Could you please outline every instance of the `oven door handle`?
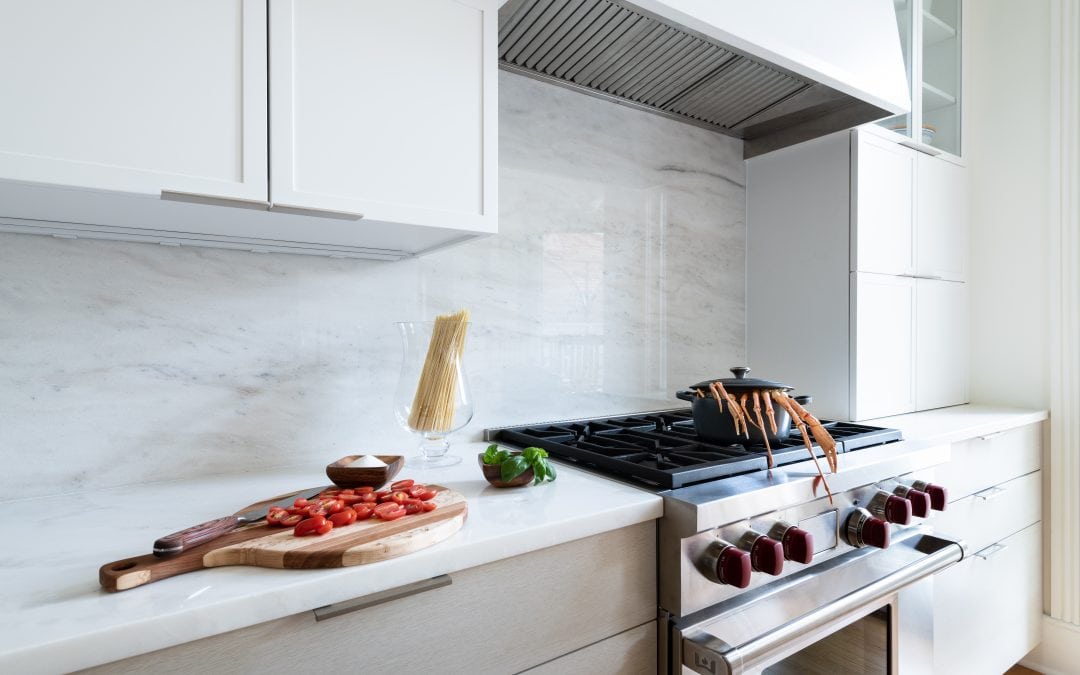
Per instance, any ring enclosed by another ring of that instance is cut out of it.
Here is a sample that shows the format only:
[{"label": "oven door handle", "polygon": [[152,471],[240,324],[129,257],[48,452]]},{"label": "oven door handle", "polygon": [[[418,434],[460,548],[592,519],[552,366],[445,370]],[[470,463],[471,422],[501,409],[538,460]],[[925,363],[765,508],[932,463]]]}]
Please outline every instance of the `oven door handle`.
[{"label": "oven door handle", "polygon": [[843,626],[907,586],[932,575],[960,561],[964,556],[964,545],[925,534],[923,543],[930,547],[940,546],[924,557],[894,572],[857,589],[852,592],[740,645],[733,646],[705,630],[684,636],[682,643],[683,665],[702,675],[728,675],[757,669],[769,665],[775,654],[789,646],[796,639]]}]

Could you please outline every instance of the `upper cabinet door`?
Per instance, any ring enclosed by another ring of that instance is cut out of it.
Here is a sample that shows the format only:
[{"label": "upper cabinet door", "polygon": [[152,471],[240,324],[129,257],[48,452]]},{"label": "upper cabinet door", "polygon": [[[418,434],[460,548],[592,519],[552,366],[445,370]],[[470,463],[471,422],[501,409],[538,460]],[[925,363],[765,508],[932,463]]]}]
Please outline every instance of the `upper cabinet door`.
[{"label": "upper cabinet door", "polygon": [[967,175],[965,168],[948,161],[919,153],[917,172],[916,271],[918,275],[956,281],[966,280],[968,216]]},{"label": "upper cabinet door", "polygon": [[404,3],[381,0],[270,0],[271,200],[275,207],[326,210],[360,215],[369,220],[486,232],[496,231],[497,144],[497,0],[412,0]]},{"label": "upper cabinet door", "polygon": [[851,229],[853,240],[851,248],[854,255],[851,271],[871,272],[887,274],[912,274],[914,269],[912,232],[913,228],[913,195],[917,152],[866,133],[856,133],[853,145],[855,150],[853,179],[855,183],[852,190],[854,225]]},{"label": "upper cabinet door", "polygon": [[0,178],[126,192],[158,194],[163,189],[237,199],[267,200],[266,106],[266,5],[261,0],[98,0],[0,0],[0,87],[4,101],[0,108]]}]

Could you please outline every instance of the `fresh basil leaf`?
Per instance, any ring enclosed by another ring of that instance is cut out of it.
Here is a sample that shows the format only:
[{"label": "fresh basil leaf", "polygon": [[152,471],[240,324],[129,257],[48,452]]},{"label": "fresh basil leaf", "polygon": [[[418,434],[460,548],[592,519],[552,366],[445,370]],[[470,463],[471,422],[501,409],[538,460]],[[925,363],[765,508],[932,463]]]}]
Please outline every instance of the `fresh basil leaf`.
[{"label": "fresh basil leaf", "polygon": [[509,458],[511,457],[511,453],[503,448],[497,452],[493,464],[501,464]]},{"label": "fresh basil leaf", "polygon": [[522,456],[518,455],[509,458],[502,462],[501,467],[501,480],[505,482],[510,481],[524,473],[528,468],[528,464]]},{"label": "fresh basil leaf", "polygon": [[522,457],[531,465],[535,466],[536,462],[541,456],[539,453],[544,452],[540,449],[535,447],[527,447],[522,452]]},{"label": "fresh basil leaf", "polygon": [[498,451],[498,444],[493,444],[488,446],[486,450],[483,455],[483,462],[486,464],[495,464],[495,458]]},{"label": "fresh basil leaf", "polygon": [[556,473],[553,465],[545,460],[546,471],[545,472],[548,480],[553,481],[556,479]]},{"label": "fresh basil leaf", "polygon": [[545,478],[545,470],[543,464],[541,460],[532,465],[534,473],[534,479],[533,484],[535,485],[541,483]]}]

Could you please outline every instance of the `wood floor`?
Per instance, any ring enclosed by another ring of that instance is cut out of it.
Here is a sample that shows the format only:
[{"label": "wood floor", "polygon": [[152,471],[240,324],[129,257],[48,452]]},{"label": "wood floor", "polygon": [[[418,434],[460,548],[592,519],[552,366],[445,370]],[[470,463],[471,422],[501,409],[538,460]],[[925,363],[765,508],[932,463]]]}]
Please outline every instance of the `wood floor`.
[{"label": "wood floor", "polygon": [[1037,671],[1029,669],[1019,665],[1016,665],[1009,669],[1004,675],[1041,675]]}]

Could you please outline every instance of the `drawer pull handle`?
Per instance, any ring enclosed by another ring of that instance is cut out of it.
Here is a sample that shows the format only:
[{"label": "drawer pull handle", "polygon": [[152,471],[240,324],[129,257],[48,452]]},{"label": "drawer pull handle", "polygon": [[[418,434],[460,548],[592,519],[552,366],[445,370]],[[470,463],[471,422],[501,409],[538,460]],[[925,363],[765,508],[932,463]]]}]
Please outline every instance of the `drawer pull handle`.
[{"label": "drawer pull handle", "polygon": [[342,602],[312,609],[317,622],[343,615],[402,598],[450,585],[452,581],[451,575],[442,575],[411,584],[363,596]]},{"label": "drawer pull handle", "polygon": [[164,200],[209,205],[260,210],[267,210],[270,206],[270,202],[265,200],[253,200],[179,191],[161,190],[160,198]]},{"label": "drawer pull handle", "polygon": [[973,497],[980,499],[984,501],[988,501],[997,497],[1006,491],[1005,487],[995,486],[975,493],[974,492]]},{"label": "drawer pull handle", "polygon": [[999,432],[988,433],[990,434],[981,435],[977,437],[979,440],[986,441],[990,440],[1005,433],[1004,431],[997,431]]},{"label": "drawer pull handle", "polygon": [[365,217],[362,213],[310,207],[292,205],[275,202],[269,205],[269,211],[292,214],[312,216],[344,220],[359,220]]},{"label": "drawer pull handle", "polygon": [[988,560],[999,553],[1008,546],[999,543],[995,543],[973,554],[977,558]]}]

